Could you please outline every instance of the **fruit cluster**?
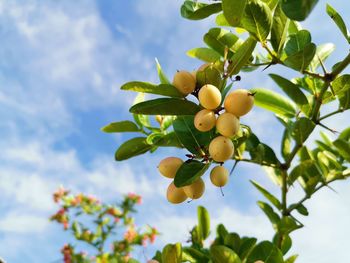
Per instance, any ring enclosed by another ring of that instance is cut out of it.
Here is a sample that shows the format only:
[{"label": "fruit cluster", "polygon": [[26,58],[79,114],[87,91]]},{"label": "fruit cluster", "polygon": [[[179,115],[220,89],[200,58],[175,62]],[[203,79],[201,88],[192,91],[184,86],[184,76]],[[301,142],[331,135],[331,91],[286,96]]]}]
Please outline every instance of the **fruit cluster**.
[{"label": "fruit cluster", "polygon": [[[247,114],[252,108],[254,103],[254,94],[245,89],[237,89],[228,94],[223,102],[222,94],[219,88],[211,84],[198,85],[196,78],[196,73],[204,70],[210,65],[206,64],[199,68],[197,72],[178,71],[175,75],[173,81],[173,85],[185,96],[192,94],[197,97],[202,108],[194,117],[194,125],[196,129],[202,132],[208,132],[216,127],[216,136],[209,144],[208,150],[202,158],[207,161],[213,161],[219,164],[212,169],[210,173],[210,179],[213,185],[220,187],[226,185],[229,176],[229,172],[226,168],[222,166],[224,162],[232,158],[234,151],[234,146],[232,139],[240,131],[240,117]],[[200,178],[188,186],[177,188],[173,181],[169,186],[167,192],[167,198],[169,202],[177,204],[183,202],[188,198],[197,199],[203,195],[205,188],[204,180]],[[177,171],[183,163],[182,159],[175,157],[168,157],[161,161],[158,167],[161,174],[168,178],[174,178]],[[224,107],[220,106],[224,103]]]}]

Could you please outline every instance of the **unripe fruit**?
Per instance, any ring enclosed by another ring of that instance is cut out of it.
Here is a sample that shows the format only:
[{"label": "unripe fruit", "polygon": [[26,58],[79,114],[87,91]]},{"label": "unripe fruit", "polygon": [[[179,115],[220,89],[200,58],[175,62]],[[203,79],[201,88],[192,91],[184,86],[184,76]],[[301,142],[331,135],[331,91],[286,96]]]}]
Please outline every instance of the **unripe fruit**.
[{"label": "unripe fruit", "polygon": [[205,185],[203,180],[201,179],[203,178],[200,178],[195,181],[195,182],[190,185],[183,187],[185,193],[187,197],[192,199],[196,199],[200,198],[203,194],[205,190]]},{"label": "unripe fruit", "polygon": [[203,109],[196,114],[194,118],[194,126],[195,126],[197,130],[204,132],[211,130],[215,125],[216,123],[216,117],[214,112],[210,110],[204,109]]},{"label": "unripe fruit", "polygon": [[179,71],[174,75],[173,84],[182,94],[187,95],[194,91],[194,90],[196,86],[196,80],[190,72],[184,71]]},{"label": "unripe fruit", "polygon": [[156,115],[156,117],[155,117],[157,122],[160,124],[162,123],[163,119],[164,118],[160,115]]},{"label": "unripe fruit", "polygon": [[218,187],[222,187],[225,186],[228,180],[229,174],[229,172],[225,167],[221,166],[215,166],[211,171],[210,175],[210,179],[213,184]]},{"label": "unripe fruit", "polygon": [[233,156],[234,150],[234,146],[232,142],[229,138],[222,136],[218,136],[211,141],[209,145],[209,153],[212,159],[217,162],[223,162],[229,159]]},{"label": "unripe fruit", "polygon": [[212,85],[210,84],[206,84],[208,85],[204,85],[200,90],[198,96],[200,104],[205,108],[208,109],[212,110],[217,108],[220,105],[222,97],[220,92],[219,89]]},{"label": "unripe fruit", "polygon": [[216,124],[217,131],[222,135],[227,137],[231,137],[237,134],[239,130],[240,126],[240,123],[238,118],[231,113],[225,112],[218,117]]},{"label": "unripe fruit", "polygon": [[174,182],[173,182],[168,186],[167,193],[167,199],[170,203],[177,204],[184,202],[187,198],[187,196],[184,191],[184,188],[177,188],[174,184]]},{"label": "unripe fruit", "polygon": [[229,94],[226,98],[224,104],[225,109],[226,111],[231,113],[238,117],[242,116],[246,114],[252,109],[254,102],[254,97],[252,93],[250,91],[242,89],[237,89]]},{"label": "unripe fruit", "polygon": [[176,157],[168,157],[164,159],[159,163],[158,168],[159,172],[164,176],[168,178],[174,178],[175,176],[177,171],[183,163],[183,162],[180,158]]}]

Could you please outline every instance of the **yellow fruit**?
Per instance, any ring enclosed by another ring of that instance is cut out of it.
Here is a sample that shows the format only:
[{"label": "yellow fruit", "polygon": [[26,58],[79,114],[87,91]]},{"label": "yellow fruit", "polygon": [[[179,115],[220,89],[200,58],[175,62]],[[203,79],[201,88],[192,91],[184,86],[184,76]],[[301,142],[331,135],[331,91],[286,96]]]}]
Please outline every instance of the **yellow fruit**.
[{"label": "yellow fruit", "polygon": [[204,181],[200,178],[195,181],[195,182],[190,185],[183,187],[185,193],[187,197],[192,199],[196,199],[200,198],[203,194],[205,190],[205,186]]},{"label": "yellow fruit", "polygon": [[204,108],[212,110],[217,108],[220,105],[222,97],[220,92],[218,88],[217,89],[214,85],[208,84],[206,84],[201,88],[199,92],[198,97],[200,103]]},{"label": "yellow fruit", "polygon": [[239,130],[240,126],[240,123],[238,118],[231,113],[225,112],[218,117],[216,124],[217,131],[222,135],[227,137],[231,137],[237,134]]},{"label": "yellow fruit", "polygon": [[184,191],[184,188],[177,188],[174,184],[174,182],[173,182],[168,186],[167,193],[167,199],[170,203],[177,204],[184,202],[187,198],[187,196]]},{"label": "yellow fruit", "polygon": [[211,65],[210,63],[206,63],[202,65],[198,68],[198,70],[196,71],[201,72],[199,71],[204,71],[207,67]]},{"label": "yellow fruit", "polygon": [[254,97],[252,93],[250,91],[242,89],[237,89],[229,94],[226,98],[224,104],[225,109],[226,111],[231,113],[238,117],[242,116],[248,113],[252,108],[254,104]]},{"label": "yellow fruit", "polygon": [[194,118],[194,126],[195,126],[197,130],[204,132],[211,130],[215,125],[216,123],[216,117],[214,112],[206,109],[203,109],[196,114]]},{"label": "yellow fruit", "polygon": [[225,167],[221,166],[215,166],[211,171],[210,175],[210,179],[213,184],[218,187],[222,187],[225,186],[228,180],[229,176],[229,172]]},{"label": "yellow fruit", "polygon": [[156,117],[155,117],[157,122],[160,124],[162,123],[163,119],[164,118],[160,115],[156,115]]},{"label": "yellow fruit", "polygon": [[159,163],[158,168],[159,172],[164,176],[168,178],[174,178],[175,176],[177,171],[183,163],[183,162],[180,158],[176,157],[168,157],[164,159]]},{"label": "yellow fruit", "polygon": [[184,71],[179,71],[174,75],[173,84],[182,94],[187,95],[194,91],[194,90],[196,86],[196,80],[190,72]]},{"label": "yellow fruit", "polygon": [[195,79],[195,83],[196,81],[196,77],[197,71],[195,70],[191,72],[192,77]]},{"label": "yellow fruit", "polygon": [[209,153],[212,159],[217,162],[223,162],[229,159],[233,156],[234,150],[234,146],[232,142],[229,138],[222,136],[218,136],[211,141],[209,145]]}]

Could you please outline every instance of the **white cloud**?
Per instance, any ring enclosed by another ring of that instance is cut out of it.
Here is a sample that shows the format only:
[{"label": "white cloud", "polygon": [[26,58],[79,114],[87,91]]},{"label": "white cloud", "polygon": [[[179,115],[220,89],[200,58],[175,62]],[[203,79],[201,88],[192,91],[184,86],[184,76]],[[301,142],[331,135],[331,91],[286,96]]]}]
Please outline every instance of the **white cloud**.
[{"label": "white cloud", "polygon": [[43,232],[47,228],[49,224],[49,220],[46,218],[41,218],[37,216],[29,214],[24,214],[20,212],[13,212],[6,215],[0,220],[0,231],[5,233],[24,234],[39,234]]}]

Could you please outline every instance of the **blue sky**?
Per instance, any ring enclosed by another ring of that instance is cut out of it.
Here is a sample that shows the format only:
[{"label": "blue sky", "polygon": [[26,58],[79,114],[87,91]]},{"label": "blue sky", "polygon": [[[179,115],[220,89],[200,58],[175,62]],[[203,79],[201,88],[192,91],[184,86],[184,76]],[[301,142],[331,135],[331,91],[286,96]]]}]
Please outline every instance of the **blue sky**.
[{"label": "blue sky", "polygon": [[[182,1],[166,0],[113,1],[109,0],[92,1],[46,0],[10,1],[0,0],[0,162],[0,189],[2,200],[0,204],[0,255],[10,263],[53,262],[60,258],[59,249],[67,240],[68,235],[62,232],[60,227],[46,220],[57,209],[51,200],[51,193],[61,184],[77,192],[81,191],[97,195],[107,202],[119,200],[122,193],[135,192],[142,194],[145,200],[137,216],[138,224],[155,224],[163,234],[152,248],[147,249],[146,253],[150,258],[155,247],[161,247],[165,242],[186,241],[187,231],[196,223],[196,205],[205,205],[211,213],[213,225],[223,221],[230,230],[247,235],[255,235],[262,239],[270,239],[272,230],[266,218],[262,216],[255,203],[259,196],[249,183],[249,179],[255,179],[274,192],[279,193],[261,169],[255,166],[243,164],[239,166],[226,188],[224,199],[217,188],[208,186],[204,197],[198,201],[173,207],[165,201],[164,193],[169,182],[158,174],[156,167],[158,162],[166,156],[183,156],[185,152],[164,148],[152,155],[148,154],[122,163],[114,163],[113,156],[116,147],[131,135],[104,135],[99,129],[107,123],[118,120],[131,119],[128,111],[135,94],[118,90],[121,84],[130,80],[157,81],[154,58],[158,58],[169,77],[178,69],[194,70],[202,63],[185,56],[185,50],[202,45],[202,35],[214,24],[212,19],[196,22],[181,19],[178,11]],[[350,216],[348,182],[343,182],[334,186],[338,194],[328,191],[321,192],[308,205],[311,215],[303,221],[306,227],[294,235],[293,252],[300,252],[299,262],[343,262],[347,257]],[[319,1],[315,11],[302,25],[313,32],[313,40],[318,44],[333,42],[337,44],[337,49],[326,64],[330,67],[348,52],[348,45],[339,32],[325,13],[325,1]],[[262,140],[274,146],[277,150],[280,127],[271,114],[255,108],[244,120]],[[243,78],[239,86],[245,88],[264,87],[278,90],[268,78],[267,73],[280,72],[284,69],[272,67],[265,72],[258,71]],[[349,113],[328,122],[333,127],[340,130],[349,125]],[[328,1],[343,14],[350,14],[350,6],[338,1]],[[301,196],[301,190],[296,188],[290,199],[296,199]],[[284,71],[290,77],[298,76],[290,71]]]}]

